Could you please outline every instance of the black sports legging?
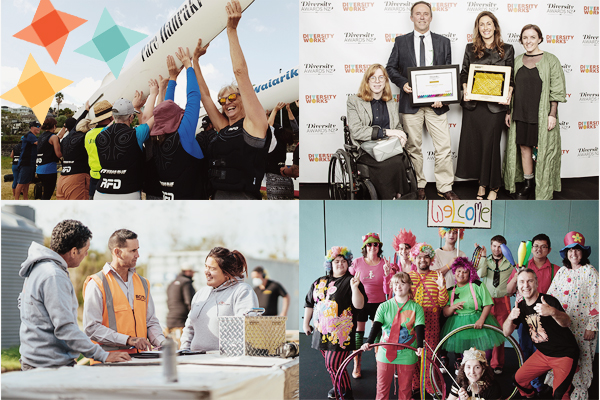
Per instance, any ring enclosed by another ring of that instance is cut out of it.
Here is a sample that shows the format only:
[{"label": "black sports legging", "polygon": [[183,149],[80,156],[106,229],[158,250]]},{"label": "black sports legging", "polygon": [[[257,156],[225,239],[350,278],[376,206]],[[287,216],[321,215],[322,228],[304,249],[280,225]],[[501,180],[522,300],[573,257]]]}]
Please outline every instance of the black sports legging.
[{"label": "black sports legging", "polygon": [[37,174],[42,184],[42,200],[50,200],[55,190],[57,181],[57,173],[53,173],[49,174]]}]

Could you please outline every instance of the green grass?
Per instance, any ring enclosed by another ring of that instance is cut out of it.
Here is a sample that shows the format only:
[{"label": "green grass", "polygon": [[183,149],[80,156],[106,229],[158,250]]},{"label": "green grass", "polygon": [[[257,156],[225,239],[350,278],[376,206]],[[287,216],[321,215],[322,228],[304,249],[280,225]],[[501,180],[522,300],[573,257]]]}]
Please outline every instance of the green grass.
[{"label": "green grass", "polygon": [[10,157],[1,156],[1,167],[4,171],[4,169],[8,169],[11,170],[12,166],[12,158]]},{"label": "green grass", "polygon": [[14,346],[7,349],[1,351],[1,368],[2,372],[16,371],[21,369],[21,365],[19,361],[20,357],[19,346]]}]

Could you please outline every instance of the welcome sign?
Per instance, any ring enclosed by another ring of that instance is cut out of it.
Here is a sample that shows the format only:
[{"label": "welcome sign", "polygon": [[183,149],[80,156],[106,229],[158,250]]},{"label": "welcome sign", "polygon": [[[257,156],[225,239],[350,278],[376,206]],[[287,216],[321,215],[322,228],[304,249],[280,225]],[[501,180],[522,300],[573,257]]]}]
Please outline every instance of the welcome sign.
[{"label": "welcome sign", "polygon": [[428,203],[427,227],[446,227],[491,229],[491,218],[492,200],[460,200],[456,201],[442,200],[430,200]]}]

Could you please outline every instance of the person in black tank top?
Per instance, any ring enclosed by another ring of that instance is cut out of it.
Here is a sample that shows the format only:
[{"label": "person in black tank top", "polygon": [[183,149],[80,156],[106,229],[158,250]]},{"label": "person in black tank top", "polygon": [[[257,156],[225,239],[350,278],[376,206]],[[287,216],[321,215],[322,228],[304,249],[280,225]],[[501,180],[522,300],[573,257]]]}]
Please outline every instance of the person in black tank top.
[{"label": "person in black tank top", "polygon": [[38,139],[36,166],[36,172],[42,184],[42,200],[50,200],[56,187],[57,177],[57,163],[62,157],[59,138],[55,133],[56,131],[57,121],[51,117],[47,117],[41,128],[43,132]]},{"label": "person in black tank top", "polygon": [[209,145],[210,180],[214,190],[213,199],[260,199],[260,189],[265,171],[265,164],[270,142],[270,136],[267,119],[251,83],[248,70],[238,38],[237,27],[242,14],[240,3],[234,0],[225,7],[228,16],[227,30],[232,58],[232,65],[237,83],[222,88],[218,93],[219,102],[222,106],[222,114],[210,99],[209,89],[203,77],[198,58],[207,52],[200,39],[194,52],[193,66],[199,85],[202,102],[210,119],[218,132]]},{"label": "person in black tank top", "polygon": [[57,185],[57,200],[89,200],[90,170],[88,160],[88,154],[85,145],[85,138],[86,134],[90,129],[90,119],[82,119],[70,133],[65,136],[61,142],[61,148],[63,155],[63,167]]}]

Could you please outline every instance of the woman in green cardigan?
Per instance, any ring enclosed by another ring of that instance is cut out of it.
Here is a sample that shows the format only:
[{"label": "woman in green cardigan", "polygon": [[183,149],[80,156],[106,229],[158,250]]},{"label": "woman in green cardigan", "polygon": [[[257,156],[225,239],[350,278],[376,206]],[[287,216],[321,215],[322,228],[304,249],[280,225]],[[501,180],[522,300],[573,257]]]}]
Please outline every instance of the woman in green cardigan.
[{"label": "woman in green cardigan", "polygon": [[[523,27],[519,40],[527,52],[516,57],[514,65],[515,87],[510,113],[506,115],[506,123],[509,129],[504,166],[504,179],[505,187],[511,194],[516,191],[515,183],[525,180],[525,184],[518,194],[519,198],[527,198],[535,186],[535,199],[546,200],[552,199],[554,191],[561,191],[560,171],[561,167],[561,138],[557,110],[558,102],[566,102],[566,90],[564,73],[558,58],[550,53],[541,51],[538,46],[543,40],[542,32],[538,26],[530,24]],[[534,173],[534,157],[536,157],[535,174]],[[534,148],[537,148],[537,156],[534,156]]]}]

